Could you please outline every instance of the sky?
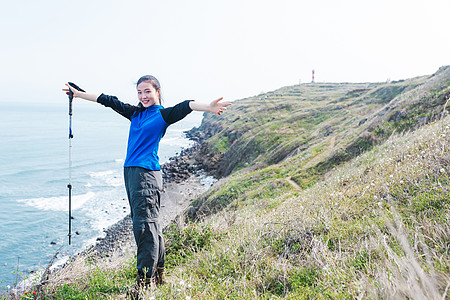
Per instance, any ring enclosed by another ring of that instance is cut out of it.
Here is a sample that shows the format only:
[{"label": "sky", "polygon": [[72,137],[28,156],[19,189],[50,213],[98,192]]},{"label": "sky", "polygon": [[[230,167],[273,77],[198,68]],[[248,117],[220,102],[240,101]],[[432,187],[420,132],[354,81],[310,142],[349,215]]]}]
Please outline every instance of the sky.
[{"label": "sky", "polygon": [[61,91],[67,81],[73,81],[89,92],[115,95],[125,102],[137,104],[135,84],[140,76],[148,74],[156,76],[160,80],[165,106],[173,105],[184,99],[194,99],[205,103],[223,96],[228,101],[245,98],[286,86],[311,82],[311,73],[314,68],[316,82],[383,82],[388,79],[396,80],[431,74],[444,65],[450,65],[450,0],[317,0],[313,1],[293,0],[188,0],[120,0],[68,0],[12,1],[0,0],[0,102],[57,102],[67,98]]}]

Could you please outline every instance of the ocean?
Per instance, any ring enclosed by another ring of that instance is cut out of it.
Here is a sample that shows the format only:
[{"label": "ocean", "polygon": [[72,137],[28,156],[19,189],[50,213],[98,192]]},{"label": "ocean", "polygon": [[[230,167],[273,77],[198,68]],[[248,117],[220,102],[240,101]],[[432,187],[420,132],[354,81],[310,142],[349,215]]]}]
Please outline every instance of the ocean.
[{"label": "ocean", "polygon": [[[104,236],[103,230],[120,220],[130,212],[123,181],[123,169],[129,125],[129,121],[112,110],[96,103],[75,99],[73,106],[72,129],[74,137],[71,142],[72,223],[72,244],[68,246],[68,196],[69,170],[69,131],[68,100],[55,103],[0,103],[0,294],[28,277],[31,272],[44,269],[57,251],[61,248],[61,253],[57,258],[57,264],[62,264],[72,255],[95,243],[97,238]],[[160,145],[159,155],[161,164],[193,143],[184,137],[183,132],[201,124],[202,113],[194,112],[183,120],[169,127]]]}]

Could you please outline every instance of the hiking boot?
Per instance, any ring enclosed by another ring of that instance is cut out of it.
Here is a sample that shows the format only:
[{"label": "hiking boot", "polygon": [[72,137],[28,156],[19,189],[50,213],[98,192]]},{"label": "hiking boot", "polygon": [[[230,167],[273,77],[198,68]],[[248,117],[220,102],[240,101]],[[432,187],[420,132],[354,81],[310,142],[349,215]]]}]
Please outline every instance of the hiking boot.
[{"label": "hiking boot", "polygon": [[158,287],[158,285],[162,285],[166,283],[165,274],[165,268],[163,267],[159,267],[156,269],[155,276],[155,283]]},{"label": "hiking boot", "polygon": [[138,284],[135,284],[129,291],[128,290],[126,295],[127,297],[126,299],[134,300],[138,300],[142,299],[141,294],[142,293],[141,288]]},{"label": "hiking boot", "polygon": [[149,278],[142,277],[138,275],[136,280],[136,284],[132,287],[130,289],[127,293],[127,299],[135,300],[139,300],[142,299],[143,291],[148,288],[150,288],[151,284],[154,280],[152,280]]}]

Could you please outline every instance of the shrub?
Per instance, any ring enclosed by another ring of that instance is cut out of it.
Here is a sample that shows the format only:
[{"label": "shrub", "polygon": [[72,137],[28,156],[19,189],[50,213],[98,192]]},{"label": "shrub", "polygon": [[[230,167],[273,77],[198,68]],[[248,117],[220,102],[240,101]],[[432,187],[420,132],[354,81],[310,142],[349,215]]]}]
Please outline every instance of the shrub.
[{"label": "shrub", "polygon": [[166,261],[167,266],[173,266],[185,261],[195,253],[204,248],[210,246],[212,238],[219,238],[220,236],[212,230],[211,226],[207,224],[201,225],[194,223],[190,223],[184,228],[172,223],[168,227],[164,232],[166,252]]}]

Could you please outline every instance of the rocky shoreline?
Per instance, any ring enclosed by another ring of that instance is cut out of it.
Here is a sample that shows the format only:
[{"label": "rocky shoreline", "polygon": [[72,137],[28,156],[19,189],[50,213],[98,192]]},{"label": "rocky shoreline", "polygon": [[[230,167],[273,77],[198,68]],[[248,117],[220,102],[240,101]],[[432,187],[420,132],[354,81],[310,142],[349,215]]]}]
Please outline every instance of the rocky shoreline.
[{"label": "rocky shoreline", "polygon": [[[162,229],[164,228],[180,214],[184,212],[195,198],[207,190],[207,189],[201,182],[206,175],[203,175],[198,172],[194,172],[184,176],[182,180],[179,176],[174,176],[174,181],[165,183],[164,192],[162,195],[161,220]],[[105,238],[98,238],[96,243],[84,251],[82,255],[93,255],[103,257],[108,257],[112,252],[119,251],[123,248],[134,248],[134,238],[132,230],[132,221],[129,213],[126,217],[104,230],[105,234]]]},{"label": "rocky shoreline", "polygon": [[[178,214],[184,211],[195,198],[208,189],[200,182],[209,175],[205,174],[195,158],[195,154],[200,150],[200,143],[196,143],[192,146],[184,149],[176,156],[169,158],[169,161],[161,165],[163,176],[164,188],[161,201],[161,224],[163,228],[169,224]],[[108,257],[112,252],[125,247],[129,248],[129,243],[134,241],[132,229],[132,221],[129,213],[126,217],[104,230],[105,234],[104,238],[98,238],[96,243],[79,254],[86,255],[93,255],[101,257]]]},{"label": "rocky shoreline", "polygon": [[[164,190],[162,194],[161,205],[161,222],[162,228],[166,227],[178,214],[184,211],[195,198],[207,189],[200,181],[209,175],[203,172],[202,164],[199,164],[196,155],[201,147],[197,141],[193,146],[184,149],[176,156],[169,158],[169,161],[161,165],[163,177],[163,184]],[[121,248],[127,243],[133,241],[132,222],[129,213],[126,217],[104,230],[105,234],[105,238],[98,238],[96,244],[91,246],[82,253],[86,254],[90,254],[94,253],[99,256],[108,256],[111,252]]]}]

